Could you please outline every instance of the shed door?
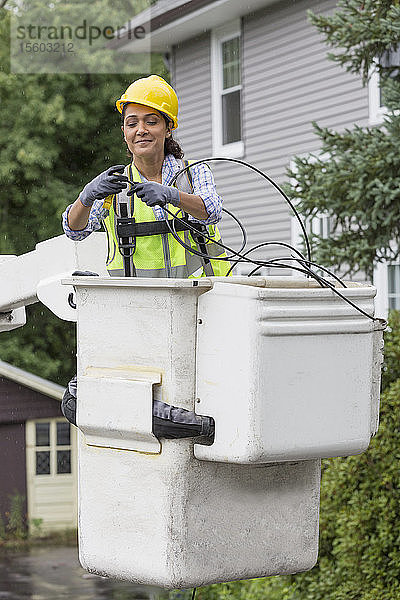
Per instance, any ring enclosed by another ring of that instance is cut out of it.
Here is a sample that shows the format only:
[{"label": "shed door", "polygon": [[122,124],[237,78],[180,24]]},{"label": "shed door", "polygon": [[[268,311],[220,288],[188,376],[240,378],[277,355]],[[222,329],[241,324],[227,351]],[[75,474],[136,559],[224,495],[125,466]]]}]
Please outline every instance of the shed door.
[{"label": "shed door", "polygon": [[41,520],[40,528],[44,531],[77,527],[77,488],[76,445],[76,431],[64,418],[56,419],[43,419],[27,421],[26,426],[27,475],[28,515],[30,530],[35,531],[34,522],[38,523],[37,519]]}]

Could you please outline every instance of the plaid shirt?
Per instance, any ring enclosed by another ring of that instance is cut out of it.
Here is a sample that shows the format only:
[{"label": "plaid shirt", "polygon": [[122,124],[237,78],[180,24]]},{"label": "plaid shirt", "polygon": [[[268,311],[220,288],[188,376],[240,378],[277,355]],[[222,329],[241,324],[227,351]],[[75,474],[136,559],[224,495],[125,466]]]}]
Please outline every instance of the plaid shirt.
[{"label": "plaid shirt", "polygon": [[[206,210],[209,215],[207,219],[201,221],[190,216],[190,219],[206,224],[213,224],[217,223],[221,220],[222,212],[222,200],[216,190],[213,176],[211,171],[207,165],[203,163],[193,166],[190,170],[192,177],[193,193],[201,197],[204,202]],[[109,211],[103,208],[103,200],[95,200],[91,209],[86,227],[82,230],[77,231],[71,230],[68,224],[68,213],[72,204],[67,207],[62,216],[62,223],[65,234],[74,241],[79,241],[87,237],[91,232],[99,230],[102,222],[107,216]],[[167,154],[162,165],[162,183],[167,186],[172,181],[173,177],[181,168],[181,163],[171,154]],[[155,206],[153,210],[157,220],[165,220],[165,213],[161,207]],[[145,177],[141,176],[142,181],[146,181]]]}]

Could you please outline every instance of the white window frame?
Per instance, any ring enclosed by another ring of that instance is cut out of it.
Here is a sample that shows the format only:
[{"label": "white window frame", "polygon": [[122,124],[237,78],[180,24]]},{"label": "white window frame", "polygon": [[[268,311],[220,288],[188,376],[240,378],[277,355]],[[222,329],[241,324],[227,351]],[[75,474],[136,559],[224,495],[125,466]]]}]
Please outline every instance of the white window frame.
[{"label": "white window frame", "polygon": [[[227,144],[223,144],[222,122],[222,100],[223,84],[222,61],[222,55],[221,51],[222,43],[236,37],[240,37],[240,44],[242,43],[241,28],[241,19],[236,19],[221,27],[214,29],[211,33],[211,75],[212,109],[212,138],[213,152],[214,156],[220,156],[232,158],[244,157],[244,143],[243,139],[239,141]],[[242,110],[243,94],[241,94],[241,114]],[[236,88],[242,90],[243,86],[242,83]],[[243,137],[243,128],[242,130],[242,139]]]},{"label": "white window frame", "polygon": [[387,265],[386,261],[381,263],[377,263],[374,269],[373,280],[373,285],[376,287],[377,291],[375,298],[375,316],[379,318],[387,319],[389,307],[388,288],[388,274]]},{"label": "white window frame", "polygon": [[375,66],[371,68],[369,76],[368,86],[369,102],[369,126],[378,125],[382,123],[387,112],[387,108],[380,105],[380,79],[379,74]]},{"label": "white window frame", "polygon": [[[41,478],[61,478],[70,477],[74,474],[73,453],[74,455],[73,440],[73,429],[70,423],[70,444],[62,445],[57,445],[57,423],[69,423],[63,417],[59,418],[50,417],[48,418],[41,418],[27,421],[27,428],[29,425],[29,445],[33,450],[32,454],[33,460],[31,467],[33,476]],[[50,474],[36,474],[36,452],[41,451],[48,451],[50,454]],[[36,423],[50,423],[49,440],[50,444],[47,446],[36,446]],[[71,469],[69,473],[57,473],[57,451],[68,450],[70,451],[70,467]]]},{"label": "white window frame", "polygon": [[[308,233],[312,233],[320,235],[322,230],[322,237],[324,238],[328,237],[329,233],[330,225],[329,221],[330,217],[323,213],[315,215],[312,219],[304,219],[301,214],[300,216],[307,232]],[[291,216],[291,245],[298,249],[302,248],[304,235],[298,220],[293,213]],[[290,160],[289,167],[292,172],[296,173],[296,165],[294,160]],[[302,157],[307,158],[314,162],[313,154],[318,154],[318,150],[314,153],[308,153]],[[296,201],[291,200],[292,202],[296,209]],[[324,160],[324,155],[319,155],[320,159]],[[290,183],[294,183],[293,177]]]},{"label": "white window frame", "polygon": [[375,316],[382,318],[387,319],[389,311],[389,291],[388,286],[389,282],[388,273],[388,266],[400,266],[400,261],[397,259],[392,262],[388,261],[377,263],[374,269],[373,280],[373,285],[377,288],[377,293],[375,299]]}]

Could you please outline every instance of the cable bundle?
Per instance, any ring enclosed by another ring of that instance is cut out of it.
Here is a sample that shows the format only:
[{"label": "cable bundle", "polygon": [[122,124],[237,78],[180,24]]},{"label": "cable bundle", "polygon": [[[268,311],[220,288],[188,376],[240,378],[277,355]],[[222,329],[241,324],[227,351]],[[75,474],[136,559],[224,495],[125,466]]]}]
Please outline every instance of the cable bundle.
[{"label": "cable bundle", "polygon": [[[254,265],[248,276],[255,275],[261,267],[294,270],[317,281],[321,287],[330,288],[333,292],[363,315],[374,321],[380,320],[370,315],[347,298],[335,287],[334,283],[317,273],[315,269],[327,274],[345,289],[347,287],[343,281],[328,269],[311,260],[311,251],[308,236],[304,225],[294,205],[282,189],[267,175],[252,165],[241,160],[223,157],[213,157],[194,162],[181,169],[174,177],[170,185],[174,185],[179,176],[195,165],[215,161],[227,161],[242,165],[256,172],[270,183],[282,196],[289,205],[300,225],[304,237],[307,254],[307,258],[296,248],[284,242],[270,241],[259,244],[244,252],[247,242],[247,236],[244,226],[236,216],[227,209],[222,208],[223,212],[229,215],[239,226],[242,236],[242,241],[240,249],[236,251],[210,237],[207,233],[201,232],[202,237],[213,242],[231,254],[225,257],[215,257],[195,249],[185,243],[177,234],[175,222],[183,223],[182,218],[178,217],[179,212],[174,214],[165,207],[163,209],[166,214],[166,222],[171,235],[186,249],[192,253],[207,259],[229,261],[234,259],[233,263],[227,274],[228,277],[238,263],[248,263]],[[272,245],[284,247],[292,251],[292,255],[273,258],[268,260],[253,259],[248,256],[257,249]],[[198,230],[188,224],[189,229],[198,235]],[[296,265],[289,264],[285,261],[297,263]],[[171,216],[172,220],[167,218],[167,213]],[[135,182],[130,182],[133,186]]]}]

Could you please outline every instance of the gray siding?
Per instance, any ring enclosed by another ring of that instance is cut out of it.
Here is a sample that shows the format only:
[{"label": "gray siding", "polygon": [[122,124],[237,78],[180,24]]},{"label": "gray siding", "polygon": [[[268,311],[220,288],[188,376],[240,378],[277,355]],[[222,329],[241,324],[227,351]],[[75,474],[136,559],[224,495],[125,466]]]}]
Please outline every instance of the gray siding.
[{"label": "gray siding", "polygon": [[[366,125],[368,118],[368,91],[362,87],[359,78],[346,72],[326,58],[327,49],[318,33],[307,20],[306,9],[325,13],[337,6],[334,0],[290,0],[290,2],[279,2],[242,19],[242,34],[243,132],[245,147],[244,159],[269,175],[279,184],[286,180],[286,170],[293,156],[318,151],[318,141],[312,129],[311,121],[316,120],[320,125],[342,130],[355,124]],[[181,115],[179,137],[189,158],[206,157],[212,153],[210,96],[211,82],[209,34],[174,49],[174,81],[181,101]],[[264,184],[260,177],[242,167],[224,163],[213,166],[219,191],[224,199],[225,206],[234,212],[245,224],[251,245],[273,240],[290,242],[290,214],[286,203],[272,187]],[[222,228],[225,242],[237,248],[239,240],[237,228],[226,216]],[[285,250],[267,249],[263,256],[286,254]]]},{"label": "gray siding", "polygon": [[210,47],[210,35],[207,33],[182,44],[175,48],[173,59],[173,84],[178,92],[180,109],[178,117],[179,127],[175,136],[182,144],[186,158],[192,159],[203,158],[210,155],[212,147],[211,112],[211,80]]}]

